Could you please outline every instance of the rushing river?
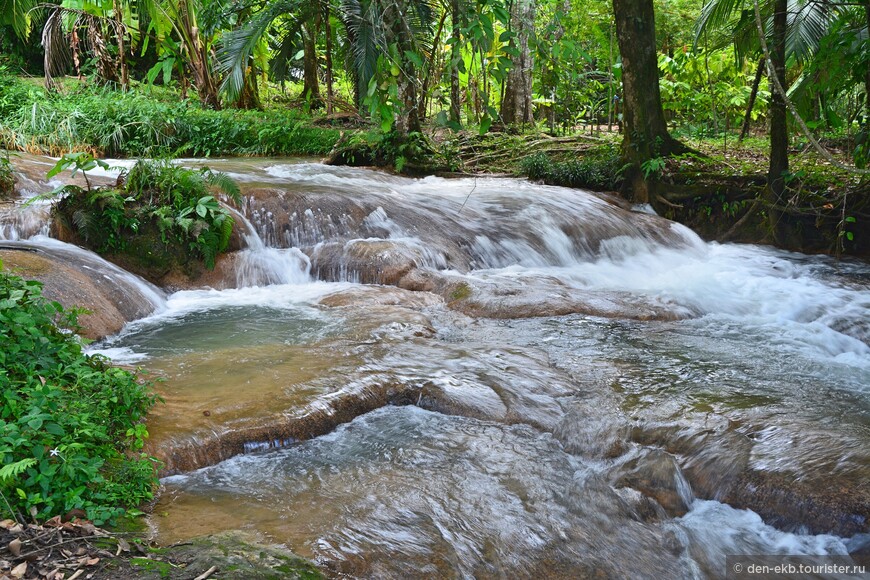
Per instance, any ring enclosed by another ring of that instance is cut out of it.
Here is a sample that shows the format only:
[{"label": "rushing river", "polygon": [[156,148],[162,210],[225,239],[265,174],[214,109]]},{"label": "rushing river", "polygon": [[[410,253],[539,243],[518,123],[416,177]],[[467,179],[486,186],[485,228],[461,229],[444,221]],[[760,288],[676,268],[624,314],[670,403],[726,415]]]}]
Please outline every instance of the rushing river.
[{"label": "rushing river", "polygon": [[[152,449],[165,460],[164,490],[151,520],[159,541],[169,543],[216,531],[244,529],[314,560],[330,574],[355,577],[723,577],[726,554],[863,554],[870,542],[870,265],[756,247],[705,243],[685,228],[581,192],[504,179],[407,179],[374,172],[283,160],[208,161],[244,185],[248,249],[240,253],[221,288],[180,290],[94,349],[166,380],[157,385],[167,402],[151,418]],[[13,239],[46,233],[39,220],[4,209],[5,238]]]}]

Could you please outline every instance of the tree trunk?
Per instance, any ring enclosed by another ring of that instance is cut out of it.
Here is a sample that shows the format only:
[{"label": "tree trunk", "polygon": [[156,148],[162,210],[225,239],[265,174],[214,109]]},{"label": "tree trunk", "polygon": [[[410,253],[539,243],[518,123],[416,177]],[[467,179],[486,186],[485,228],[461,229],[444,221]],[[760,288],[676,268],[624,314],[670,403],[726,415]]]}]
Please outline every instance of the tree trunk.
[{"label": "tree trunk", "polygon": [[384,20],[387,26],[396,31],[396,42],[400,56],[399,67],[401,71],[397,79],[398,98],[400,105],[395,118],[394,129],[400,142],[407,138],[408,132],[421,132],[421,126],[417,106],[418,102],[415,81],[418,77],[418,72],[412,62],[404,55],[406,51],[413,51],[413,35],[404,16],[408,12],[406,3],[402,1],[401,6],[394,4],[384,12]]},{"label": "tree trunk", "polygon": [[259,94],[256,72],[253,65],[245,70],[243,86],[235,105],[236,108],[250,110],[261,110],[263,109]]},{"label": "tree trunk", "polygon": [[326,45],[326,52],[325,56],[326,62],[326,77],[327,99],[326,106],[327,114],[332,114],[334,107],[333,65],[332,58],[333,47],[332,46],[332,30],[330,16],[330,9],[329,0],[323,0],[323,20],[325,25]]},{"label": "tree trunk", "polygon": [[309,102],[311,110],[322,107],[317,69],[316,38],[317,34],[316,25],[312,31],[312,25],[305,25],[302,30],[303,40],[303,89],[301,97]]},{"label": "tree trunk", "polygon": [[648,203],[656,198],[651,190],[655,187],[655,183],[644,178],[641,169],[642,163],[652,158],[690,151],[687,147],[672,137],[668,132],[661,103],[656,48],[653,0],[613,0],[617,40],[622,59],[622,72],[623,92],[622,107],[624,127],[622,149],[623,158],[630,166],[626,173],[626,184],[632,188],[635,203]]},{"label": "tree trunk", "polygon": [[759,87],[765,68],[765,60],[763,57],[759,62],[752,88],[751,94],[749,99],[742,129],[738,141],[742,141],[748,133],[751,121],[751,114],[756,100]]},{"label": "tree trunk", "polygon": [[514,0],[512,8],[511,21],[511,27],[516,36],[510,40],[510,46],[518,51],[518,55],[513,57],[513,66],[508,73],[500,114],[503,122],[507,125],[533,123],[532,110],[532,87],[533,57],[530,49],[529,42],[534,32],[535,12],[535,0]]},{"label": "tree trunk", "polygon": [[185,33],[182,42],[188,58],[188,62],[193,76],[193,81],[202,105],[208,108],[219,110],[220,106],[217,85],[214,80],[208,57],[207,47],[201,39],[194,9],[189,2],[180,2],[178,9],[178,14],[181,27]]},{"label": "tree trunk", "polygon": [[452,42],[451,49],[450,72],[450,113],[449,117],[451,122],[461,126],[461,103],[460,88],[459,67],[462,60],[461,47],[461,28],[462,20],[461,5],[459,0],[450,0],[452,26],[451,33]]},{"label": "tree trunk", "polygon": [[115,25],[114,25],[117,38],[118,54],[120,73],[120,83],[123,91],[127,91],[129,87],[129,75],[128,66],[126,58],[126,50],[125,41],[126,29],[123,23],[123,14],[118,0],[114,0],[113,6]]},{"label": "tree trunk", "polygon": [[[866,110],[867,125],[870,126],[870,63],[868,63],[868,67],[865,71],[865,88]],[[868,34],[870,34],[870,0],[865,0],[864,4],[865,6]]]},{"label": "tree trunk", "polygon": [[[768,212],[776,243],[780,245],[789,245],[787,216],[782,210],[786,204],[785,195],[785,175],[789,168],[788,147],[787,110],[783,95],[774,88],[772,91],[770,109],[770,160],[768,176],[767,199],[771,207]],[[772,43],[770,49],[770,57],[774,72],[784,90],[787,90],[785,74],[785,65],[788,0],[775,0],[774,7]]]},{"label": "tree trunk", "polygon": [[448,14],[445,10],[441,17],[435,34],[433,38],[433,49],[423,72],[424,76],[417,106],[417,112],[418,118],[422,120],[427,117],[427,103],[430,83],[437,70],[440,78],[440,66],[439,57],[441,46],[441,37],[443,29]]}]

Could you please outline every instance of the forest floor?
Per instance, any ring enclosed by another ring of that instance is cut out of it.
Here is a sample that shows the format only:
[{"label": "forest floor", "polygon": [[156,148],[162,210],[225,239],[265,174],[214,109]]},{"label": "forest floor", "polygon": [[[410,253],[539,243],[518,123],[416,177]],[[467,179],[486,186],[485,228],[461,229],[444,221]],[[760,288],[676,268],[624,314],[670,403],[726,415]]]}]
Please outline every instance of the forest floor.
[{"label": "forest floor", "polygon": [[257,539],[236,532],[205,537],[162,547],[151,547],[140,532],[112,532],[96,527],[92,523],[76,519],[65,522],[57,517],[42,524],[23,524],[10,520],[0,521],[0,579],[77,580],[156,580],[166,578],[177,580],[199,580],[227,578],[242,578],[254,580],[277,578],[318,579],[324,577],[312,563],[294,556],[284,549],[259,543]]}]

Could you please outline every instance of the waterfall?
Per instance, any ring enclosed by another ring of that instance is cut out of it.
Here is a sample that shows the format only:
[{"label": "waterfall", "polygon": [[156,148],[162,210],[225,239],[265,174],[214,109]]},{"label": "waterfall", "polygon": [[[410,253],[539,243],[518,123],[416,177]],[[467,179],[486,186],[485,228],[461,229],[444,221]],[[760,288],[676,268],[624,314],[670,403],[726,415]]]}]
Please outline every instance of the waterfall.
[{"label": "waterfall", "polygon": [[236,282],[238,288],[279,284],[301,284],[310,281],[311,260],[297,248],[278,248],[266,246],[254,226],[241,212],[230,208],[236,223],[244,228],[243,237],[247,247],[239,253],[236,260]]}]

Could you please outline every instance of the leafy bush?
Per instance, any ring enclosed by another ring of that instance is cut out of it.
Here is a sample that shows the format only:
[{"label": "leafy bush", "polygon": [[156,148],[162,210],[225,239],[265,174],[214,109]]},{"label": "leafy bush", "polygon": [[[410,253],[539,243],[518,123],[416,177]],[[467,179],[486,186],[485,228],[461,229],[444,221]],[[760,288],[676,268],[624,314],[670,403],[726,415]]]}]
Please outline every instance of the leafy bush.
[{"label": "leafy bush", "polygon": [[402,136],[393,131],[385,133],[369,131],[347,135],[334,147],[332,157],[326,162],[335,165],[389,167],[400,173],[426,173],[436,171],[455,171],[458,166],[458,159],[455,151],[447,144],[437,144],[418,131]]},{"label": "leafy bush", "polygon": [[30,89],[19,81],[13,76],[9,74],[5,66],[0,65],[0,119],[6,118],[12,113],[21,109],[26,106],[30,96]]},{"label": "leafy bush", "polygon": [[[192,260],[202,260],[208,269],[214,269],[216,256],[228,247],[234,223],[229,211],[220,205],[211,190],[216,187],[236,202],[240,202],[240,192],[236,184],[225,175],[205,168],[197,171],[179,167],[166,160],[139,160],[117,186],[91,189],[68,185],[58,191],[67,195],[55,207],[56,214],[90,246],[100,253],[139,253],[139,237],[159,239],[167,256],[174,256],[183,266]],[[89,153],[65,154],[48,176],[69,167],[79,168],[96,162]]]},{"label": "leafy bush", "polygon": [[74,324],[76,311],[66,311],[59,303],[47,301],[41,294],[41,284],[0,271],[0,415],[0,453],[4,461],[0,473],[0,490],[5,500],[0,509],[17,518],[22,514],[45,518],[82,508],[97,525],[122,515],[129,508],[151,499],[156,482],[155,461],[140,452],[147,431],[141,420],[156,400],[148,384],[131,372],[109,366],[105,358],[83,354],[80,343],[73,334],[60,330],[55,321]]},{"label": "leafy bush", "polygon": [[608,146],[589,153],[582,159],[560,162],[551,160],[545,153],[538,153],[528,157],[521,163],[521,171],[530,179],[552,185],[600,190],[617,190],[622,186],[624,166],[615,147]]},{"label": "leafy bush", "polygon": [[13,191],[15,180],[11,165],[9,159],[5,156],[0,158],[0,199],[9,196]]},{"label": "leafy bush", "polygon": [[74,150],[87,150],[106,156],[156,156],[169,153],[199,156],[234,155],[321,155],[329,152],[341,135],[337,129],[312,127],[305,116],[293,110],[251,111],[228,110],[218,111],[203,109],[197,104],[187,101],[164,101],[143,92],[120,93],[106,88],[84,88],[70,94],[47,95],[40,89],[31,89],[31,96],[25,90],[23,98],[12,101],[3,110],[5,99],[0,85],[0,120],[0,140],[10,148],[57,155]]},{"label": "leafy bush", "polygon": [[547,154],[538,152],[524,159],[521,164],[521,170],[530,180],[537,181],[545,181],[552,176],[554,168],[553,163]]}]

